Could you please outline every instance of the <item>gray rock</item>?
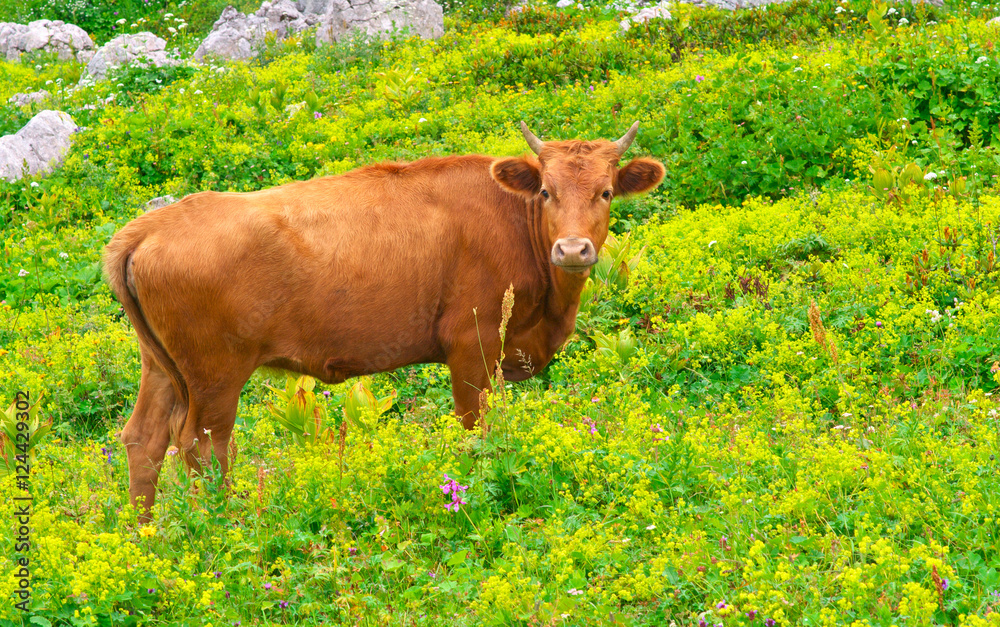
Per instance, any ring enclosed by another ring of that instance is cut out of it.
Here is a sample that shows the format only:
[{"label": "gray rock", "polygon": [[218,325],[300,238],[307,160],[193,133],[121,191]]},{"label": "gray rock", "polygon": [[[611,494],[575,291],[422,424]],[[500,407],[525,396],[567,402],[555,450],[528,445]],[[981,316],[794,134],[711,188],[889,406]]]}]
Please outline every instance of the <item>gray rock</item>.
[{"label": "gray rock", "polygon": [[145,203],[143,210],[147,212],[164,207],[177,202],[177,199],[171,195],[164,195],[152,199]]},{"label": "gray rock", "polygon": [[333,0],[328,0],[326,10],[322,15],[316,38],[318,45],[338,40],[349,33],[355,31],[371,36],[383,36],[397,30],[408,29],[411,33],[427,39],[439,38],[443,33],[443,9],[435,0]]},{"label": "gray rock", "polygon": [[243,14],[228,6],[214,25],[212,30],[195,52],[194,58],[202,62],[207,56],[228,59],[248,59],[257,55],[269,33],[274,33],[278,40],[317,25],[316,42],[320,44],[338,40],[350,31],[357,30],[367,35],[380,36],[398,29],[408,28],[411,32],[426,38],[435,38],[443,34],[443,10],[434,0],[298,0],[297,4],[289,0],[279,0],[275,2],[264,2],[256,12],[250,15]]},{"label": "gray rock", "polygon": [[134,34],[127,34],[116,37],[97,50],[93,57],[88,64],[82,79],[104,79],[110,69],[123,65],[131,65],[139,63],[149,63],[158,67],[177,63],[167,55],[165,48],[166,41],[150,32],[141,32]]},{"label": "gray rock", "polygon": [[9,22],[0,22],[0,56],[10,61],[18,61],[23,53],[37,50],[57,52],[60,61],[75,58],[81,62],[87,62],[93,54],[94,43],[86,32],[77,26],[56,20],[35,20],[26,25]]},{"label": "gray rock", "polygon": [[525,11],[530,5],[529,0],[519,0],[505,12],[505,17],[509,17],[512,15]]},{"label": "gray rock", "polygon": [[645,23],[652,19],[672,19],[672,16],[668,8],[668,4],[665,0],[657,4],[646,6],[633,13],[632,15],[624,19],[620,23],[620,28],[623,32],[629,30],[633,25]]},{"label": "gray rock", "polygon": [[299,11],[304,14],[308,14],[320,16],[329,11],[330,0],[299,0],[296,4]]},{"label": "gray rock", "polygon": [[59,165],[71,145],[71,136],[77,128],[72,118],[66,113],[52,110],[44,110],[36,115],[15,134],[0,138],[0,176],[11,182],[21,179],[26,162],[28,175],[47,173]]},{"label": "gray rock", "polygon": [[208,36],[203,40],[194,54],[196,60],[203,61],[206,56],[228,59],[246,59],[256,56],[263,45],[268,33],[275,33],[278,39],[282,39],[291,34],[313,26],[319,22],[319,17],[312,14],[303,14],[291,0],[278,0],[276,3],[264,2],[254,14],[246,15],[237,11],[231,6],[226,8]]},{"label": "gray rock", "polygon": [[34,103],[40,102],[46,99],[51,95],[48,91],[43,89],[38,91],[27,93],[17,93],[11,96],[8,100],[8,102],[17,106],[25,106]]}]

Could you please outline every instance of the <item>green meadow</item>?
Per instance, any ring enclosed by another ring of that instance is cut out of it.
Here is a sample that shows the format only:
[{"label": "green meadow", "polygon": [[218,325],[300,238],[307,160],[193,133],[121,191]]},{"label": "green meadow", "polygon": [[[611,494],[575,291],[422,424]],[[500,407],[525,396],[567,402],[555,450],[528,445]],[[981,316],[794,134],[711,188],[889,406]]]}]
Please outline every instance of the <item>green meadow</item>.
[{"label": "green meadow", "polygon": [[[0,184],[0,410],[25,391],[37,405],[38,433],[32,445],[30,551],[15,552],[17,480],[12,408],[2,437],[0,624],[52,625],[604,625],[655,626],[929,625],[1000,626],[1000,158],[1000,27],[989,24],[1000,4],[961,1],[944,6],[817,0],[730,12],[674,5],[672,18],[621,29],[622,7],[593,1],[567,10],[543,3],[512,13],[490,1],[445,2],[445,35],[434,41],[399,35],[383,41],[358,37],[318,48],[309,33],[269,42],[252,61],[119,69],[95,84],[77,85],[84,66],[40,54],[0,64],[0,134],[13,134],[43,107],[66,111],[80,128],[62,166],[49,175]],[[658,190],[611,204],[611,239],[585,291],[575,333],[549,366],[525,383],[499,385],[488,403],[487,430],[465,431],[454,416],[447,368],[421,365],[302,393],[305,410],[323,416],[323,432],[307,439],[276,416],[289,416],[284,374],[258,372],[241,396],[228,480],[215,469],[193,475],[168,454],[150,523],[142,523],[128,501],[128,462],[118,434],[133,409],[140,373],[137,338],[100,275],[102,246],[153,197],[208,190],[249,191],[346,171],[375,162],[464,153],[524,155],[521,119],[543,140],[617,138],[637,119],[642,124],[630,156],[654,156],[668,171]],[[216,1],[0,2],[0,21],[73,20],[103,43],[122,31],[152,30],[188,59],[225,5]],[[15,607],[20,556],[31,559],[28,611]],[[46,103],[14,107],[10,95],[44,88],[52,94]]]}]

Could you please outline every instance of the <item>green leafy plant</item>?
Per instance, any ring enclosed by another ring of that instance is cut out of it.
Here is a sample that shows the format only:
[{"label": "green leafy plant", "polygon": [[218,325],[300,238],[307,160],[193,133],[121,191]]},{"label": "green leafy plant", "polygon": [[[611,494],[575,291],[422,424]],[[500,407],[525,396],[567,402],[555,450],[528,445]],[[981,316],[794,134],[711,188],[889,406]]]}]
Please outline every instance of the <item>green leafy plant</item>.
[{"label": "green leafy plant", "polygon": [[606,333],[599,331],[595,332],[592,338],[596,345],[596,353],[615,362],[621,367],[620,371],[624,377],[625,367],[638,350],[638,343],[630,328],[624,328],[616,334]]},{"label": "green leafy plant", "polygon": [[276,111],[281,112],[283,109],[284,101],[288,88],[286,82],[278,80],[270,91],[270,102],[272,106]]},{"label": "green leafy plant", "polygon": [[397,395],[395,391],[382,398],[376,398],[370,387],[370,380],[366,377],[361,377],[348,388],[342,403],[344,418],[352,427],[370,436],[373,432],[378,419],[390,409],[395,402]]},{"label": "green leafy plant", "polygon": [[267,104],[268,100],[266,95],[262,93],[260,89],[255,87],[248,92],[248,102],[261,117],[265,116],[267,111]]},{"label": "green leafy plant", "polygon": [[596,315],[610,316],[610,311],[597,312],[601,303],[607,300],[606,292],[611,289],[621,292],[627,288],[629,276],[636,268],[642,259],[646,247],[632,254],[631,233],[619,237],[610,232],[599,254],[598,261],[593,267],[581,295],[580,313],[585,316]]},{"label": "green leafy plant", "polygon": [[422,95],[421,85],[425,83],[424,79],[413,72],[408,72],[404,70],[391,70],[377,74],[383,82],[384,97],[399,109],[410,109]]},{"label": "green leafy plant", "polygon": [[0,467],[0,476],[19,474],[16,467],[34,465],[37,447],[51,432],[52,418],[43,421],[39,414],[42,398],[40,393],[34,402],[24,409],[19,406],[19,401],[13,402],[3,415],[0,427],[0,453],[2,457]]},{"label": "green leafy plant", "polygon": [[326,409],[318,403],[314,391],[316,381],[311,377],[304,375],[297,377],[288,374],[286,378],[286,387],[282,390],[266,386],[278,396],[280,403],[275,403],[268,401],[267,405],[272,419],[292,434],[293,440],[297,445],[310,444],[333,438],[327,419]]},{"label": "green leafy plant", "polygon": [[908,202],[913,195],[920,195],[927,197],[930,191],[924,178],[924,174],[918,165],[912,163],[902,167],[896,167],[891,170],[870,168],[872,175],[871,190],[878,198],[898,204]]}]

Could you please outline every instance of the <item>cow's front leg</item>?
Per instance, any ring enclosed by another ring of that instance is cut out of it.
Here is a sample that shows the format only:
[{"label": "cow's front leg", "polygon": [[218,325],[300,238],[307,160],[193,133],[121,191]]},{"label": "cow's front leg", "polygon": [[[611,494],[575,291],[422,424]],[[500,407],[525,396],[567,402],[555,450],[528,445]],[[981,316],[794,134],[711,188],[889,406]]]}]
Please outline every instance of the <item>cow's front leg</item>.
[{"label": "cow's front leg", "polygon": [[458,351],[449,356],[448,365],[450,370],[454,402],[456,415],[460,417],[464,427],[469,430],[475,428],[479,415],[480,394],[483,389],[491,390],[492,387],[485,363],[495,363],[498,356],[484,359],[483,353],[477,343],[474,350]]}]

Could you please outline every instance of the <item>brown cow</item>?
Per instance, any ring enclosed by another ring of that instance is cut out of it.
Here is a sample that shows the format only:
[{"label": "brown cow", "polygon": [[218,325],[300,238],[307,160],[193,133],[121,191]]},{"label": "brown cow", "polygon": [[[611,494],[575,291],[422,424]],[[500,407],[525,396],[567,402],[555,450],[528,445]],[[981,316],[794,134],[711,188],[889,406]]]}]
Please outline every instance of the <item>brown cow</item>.
[{"label": "brown cow", "polygon": [[227,451],[241,389],[257,367],[270,366],[310,375],[328,383],[417,363],[445,363],[451,372],[455,411],[468,429],[477,421],[479,391],[490,384],[486,364],[495,364],[501,349],[497,332],[503,293],[513,283],[515,302],[508,329],[503,371],[509,381],[531,377],[519,361],[519,350],[537,371],[546,365],[574,329],[581,291],[608,233],[610,202],[615,195],[648,191],[665,176],[661,163],[640,157],[619,168],[617,163],[635,137],[637,122],[621,140],[541,142],[522,122],[522,132],[538,159],[467,155],[367,166],[339,176],[296,182],[254,193],[198,193],[132,220],[110,241],[105,254],[105,275],[138,334],[142,364],[140,388],[134,410],[121,435],[128,452],[131,499],[152,506],[160,465],[172,438],[194,469],[213,452],[227,471]]}]

